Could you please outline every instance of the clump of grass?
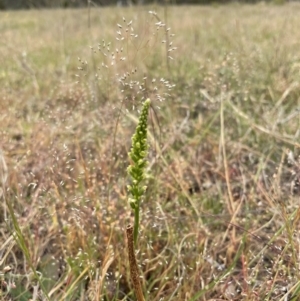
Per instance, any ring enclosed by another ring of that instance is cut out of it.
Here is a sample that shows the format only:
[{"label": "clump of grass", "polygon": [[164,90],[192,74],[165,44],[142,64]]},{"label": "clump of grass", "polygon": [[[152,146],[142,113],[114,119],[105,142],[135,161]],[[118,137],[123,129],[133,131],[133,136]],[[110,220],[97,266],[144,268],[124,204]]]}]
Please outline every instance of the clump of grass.
[{"label": "clump of grass", "polygon": [[[24,159],[23,164],[33,166],[35,171],[25,175],[18,187],[25,187],[27,182],[32,183],[19,195],[21,201],[26,194],[23,205],[32,198],[44,174],[51,174],[48,182],[44,182],[43,191],[48,191],[47,208],[43,205],[31,211],[32,218],[43,215],[49,217],[47,225],[39,225],[38,229],[45,227],[58,235],[55,239],[51,234],[42,237],[36,236],[28,245],[24,243],[30,235],[30,230],[19,227],[19,220],[12,215],[18,235],[15,241],[30,263],[33,256],[31,268],[33,272],[42,271],[40,275],[41,288],[45,282],[48,290],[44,290],[45,299],[48,292],[52,296],[53,292],[61,298],[71,298],[78,295],[86,283],[94,283],[101,274],[98,261],[104,258],[98,248],[105,249],[106,244],[111,244],[119,250],[117,241],[121,231],[115,230],[111,242],[104,233],[110,233],[111,216],[105,211],[108,206],[111,212],[115,211],[125,215],[121,205],[117,208],[105,200],[106,192],[119,173],[123,176],[127,167],[121,168],[119,163],[113,168],[115,158],[120,158],[124,152],[120,153],[120,148],[125,139],[119,139],[120,130],[116,131],[114,137],[115,142],[102,145],[95,145],[95,140],[110,137],[111,127],[117,129],[118,123],[114,107],[118,99],[122,99],[119,112],[120,120],[124,123],[123,103],[126,109],[134,109],[139,105],[136,99],[141,95],[142,102],[148,94],[160,101],[166,96],[158,89],[161,84],[169,91],[172,87],[168,81],[161,78],[157,81],[150,76],[145,78],[149,62],[139,63],[135,55],[144,55],[140,52],[149,54],[149,50],[157,43],[158,32],[165,26],[161,21],[153,27],[155,34],[148,40],[144,36],[140,45],[138,39],[139,34],[135,33],[131,22],[126,22],[124,17],[124,38],[116,43],[127,43],[126,47],[117,49],[111,54],[114,45],[103,42],[97,46],[102,59],[92,61],[93,68],[100,61],[100,68],[96,70],[101,76],[95,75],[96,81],[84,80],[78,75],[78,86],[68,84],[70,80],[55,85],[50,94],[51,98],[45,107],[41,106],[32,110],[42,109],[40,117],[45,121],[40,131],[35,131],[25,122],[29,132],[16,135],[17,139],[23,141],[30,138],[33,153],[37,142],[41,143],[39,150],[39,156],[44,158],[44,166],[37,165],[38,155]],[[141,179],[134,165],[130,173],[133,178],[132,185],[132,199],[136,199],[135,208],[137,217],[141,199],[139,194]],[[69,127],[70,132],[62,136],[74,135],[76,142],[69,138],[62,144],[58,140],[54,141],[49,133],[54,132],[63,126]],[[55,240],[50,252],[40,249],[35,240]],[[87,70],[89,65],[88,61],[79,59],[81,65],[79,70],[87,73],[95,69]],[[112,295],[112,290],[107,288],[105,284],[97,295]],[[144,151],[139,154],[146,157],[147,146],[142,138],[139,143]],[[57,292],[66,278],[70,279],[64,291]],[[101,116],[96,132],[94,122],[88,122],[97,116]],[[107,269],[114,264],[110,257],[102,268]],[[60,269],[48,280],[49,272],[53,271],[52,265]],[[136,160],[137,150],[133,148],[131,153],[132,163]],[[56,252],[63,254],[59,259],[43,252],[52,254]],[[140,138],[140,131],[137,130],[135,148]],[[95,161],[104,169],[95,171]],[[146,100],[144,103],[148,113],[150,101]],[[135,238],[137,242],[138,227],[135,229]],[[123,27],[118,25],[118,37]],[[140,164],[142,157],[138,156],[136,163]],[[101,154],[101,160],[96,159],[97,153]],[[112,88],[108,83],[118,83]],[[84,84],[88,91],[81,91]],[[121,221],[117,221],[116,228],[120,226]],[[107,70],[106,76],[100,71]],[[131,138],[125,131],[125,137]],[[137,67],[140,71],[132,72]],[[67,191],[68,199],[64,199]],[[33,111],[26,112],[29,116]],[[110,121],[116,120],[116,125]],[[100,103],[104,106],[102,111]],[[145,35],[151,34],[144,31]]]},{"label": "clump of grass", "polygon": [[[167,71],[166,48],[174,48],[164,36],[167,29],[152,13],[149,22],[142,8],[111,8],[91,9],[91,26],[87,32],[85,10],[56,11],[57,22],[53,23],[53,11],[0,12],[2,46],[0,52],[2,58],[0,75],[1,147],[9,170],[4,190],[22,232],[31,262],[45,286],[51,300],[128,300],[134,298],[127,266],[124,262],[124,228],[128,221],[128,175],[126,171],[131,136],[136,125],[135,110],[149,97],[158,114],[162,131],[158,155],[149,149],[148,158],[151,171],[145,194],[147,205],[140,213],[138,260],[142,285],[146,283],[145,298],[151,300],[272,300],[299,299],[299,165],[297,160],[299,144],[299,46],[299,19],[295,13],[299,6],[293,3],[282,7],[255,5],[204,7],[169,8],[168,24],[176,34],[176,59]],[[14,240],[12,219],[2,210],[0,214],[1,291],[4,300],[45,300],[45,296],[28,266],[20,241]],[[287,165],[283,150],[287,147],[294,153],[295,163]],[[156,142],[149,123],[148,137]],[[25,20],[34,20],[31,26],[22,26]],[[80,57],[82,70],[77,69],[78,61],[74,57]],[[154,27],[147,26],[154,20]],[[97,45],[90,49],[86,45]]]}]

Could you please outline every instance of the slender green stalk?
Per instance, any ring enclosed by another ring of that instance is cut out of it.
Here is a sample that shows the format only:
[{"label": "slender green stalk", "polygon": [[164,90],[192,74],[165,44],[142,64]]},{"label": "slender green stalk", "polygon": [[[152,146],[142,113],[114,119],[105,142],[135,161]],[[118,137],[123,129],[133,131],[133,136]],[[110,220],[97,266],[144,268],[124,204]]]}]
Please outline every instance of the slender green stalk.
[{"label": "slender green stalk", "polygon": [[132,145],[130,153],[129,151],[129,156],[131,160],[131,163],[127,170],[131,178],[131,185],[128,185],[128,191],[131,196],[129,199],[129,203],[131,207],[134,211],[134,243],[136,247],[137,242],[139,227],[139,220],[140,202],[144,194],[147,187],[142,185],[142,181],[144,180],[145,176],[145,170],[147,165],[147,161],[146,159],[148,147],[147,142],[147,135],[148,115],[150,104],[150,99],[147,99],[144,103],[142,109],[139,119],[134,135],[132,137]]},{"label": "slender green stalk", "polygon": [[139,209],[135,209],[134,214],[134,242],[136,246],[137,243],[138,232],[139,226],[139,213],[140,209],[138,208]]}]

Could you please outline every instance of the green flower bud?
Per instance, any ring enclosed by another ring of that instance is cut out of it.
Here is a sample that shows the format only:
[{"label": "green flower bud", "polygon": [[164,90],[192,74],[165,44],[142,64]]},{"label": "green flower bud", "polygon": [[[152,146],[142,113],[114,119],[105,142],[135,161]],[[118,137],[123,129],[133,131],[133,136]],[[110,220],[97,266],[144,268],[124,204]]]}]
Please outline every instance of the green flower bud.
[{"label": "green flower bud", "polygon": [[131,198],[130,197],[128,201],[132,209],[135,209],[136,207],[136,201],[133,199]]}]

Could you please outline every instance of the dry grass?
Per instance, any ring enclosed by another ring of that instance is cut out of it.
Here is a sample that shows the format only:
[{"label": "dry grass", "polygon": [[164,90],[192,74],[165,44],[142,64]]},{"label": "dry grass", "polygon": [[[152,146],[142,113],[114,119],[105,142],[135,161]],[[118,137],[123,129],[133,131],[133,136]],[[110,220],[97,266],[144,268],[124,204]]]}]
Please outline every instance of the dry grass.
[{"label": "dry grass", "polygon": [[[168,7],[168,25],[175,37],[168,36],[177,48],[171,59],[166,60],[164,26],[156,32],[156,18],[146,12],[152,8],[104,8],[91,10],[90,19],[87,10],[56,10],[0,12],[0,95],[1,151],[0,166],[7,165],[7,173],[2,167],[0,174],[5,198],[12,211],[2,202],[0,214],[1,246],[1,300],[133,300],[126,250],[125,228],[131,219],[126,190],[127,180],[128,153],[141,99],[150,96],[154,104],[150,120],[150,142],[148,191],[142,210],[138,259],[142,273],[146,300],[299,300],[299,188],[300,170],[299,155],[300,61],[300,5],[270,6],[261,4],[252,6]],[[130,19],[137,38],[131,38],[125,30]],[[111,40],[110,51],[120,49],[114,58],[104,55]],[[163,19],[164,11],[157,6],[156,12]],[[117,41],[115,36],[125,36],[124,41]],[[122,61],[121,46],[127,59]],[[96,47],[100,42],[101,53]]]}]

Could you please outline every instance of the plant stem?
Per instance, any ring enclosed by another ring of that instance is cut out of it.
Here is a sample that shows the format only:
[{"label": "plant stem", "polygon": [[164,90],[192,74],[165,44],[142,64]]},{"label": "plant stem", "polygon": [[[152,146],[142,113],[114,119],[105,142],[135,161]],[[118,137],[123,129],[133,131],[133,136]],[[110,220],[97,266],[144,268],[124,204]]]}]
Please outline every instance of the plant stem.
[{"label": "plant stem", "polygon": [[135,209],[134,214],[134,233],[133,231],[134,243],[135,247],[137,247],[138,230],[139,228],[139,213],[140,209],[138,205]]},{"label": "plant stem", "polygon": [[143,294],[142,289],[138,267],[136,260],[134,249],[134,242],[133,229],[132,225],[128,225],[126,230],[127,238],[127,245],[129,261],[131,278],[133,285],[137,301],[145,301]]}]

